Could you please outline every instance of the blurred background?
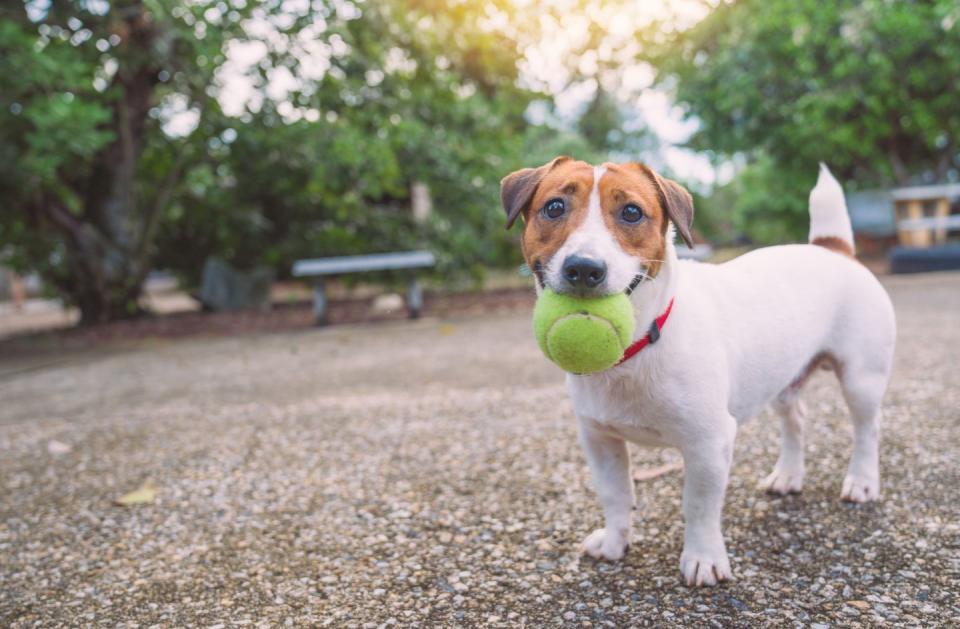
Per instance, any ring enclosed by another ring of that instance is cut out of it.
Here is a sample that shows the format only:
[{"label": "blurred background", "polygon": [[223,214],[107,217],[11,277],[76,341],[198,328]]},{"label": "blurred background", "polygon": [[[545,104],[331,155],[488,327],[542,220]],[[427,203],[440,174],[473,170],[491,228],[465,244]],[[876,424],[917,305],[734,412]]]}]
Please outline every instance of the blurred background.
[{"label": "blurred background", "polygon": [[[529,292],[516,242],[519,230],[504,231],[497,184],[506,173],[566,153],[592,162],[640,160],[687,185],[696,197],[698,257],[722,259],[752,246],[806,239],[806,197],[822,160],[847,185],[859,251],[875,271],[886,272],[891,249],[904,248],[901,271],[955,266],[960,122],[960,7],[952,0],[915,1],[713,0],[270,0],[13,0],[0,10],[0,335],[77,324],[104,324],[141,315],[166,316],[173,328],[204,329],[203,311],[253,309],[261,319],[213,319],[228,327],[310,325],[311,278],[291,282],[295,260],[427,249],[435,263],[421,273],[428,309],[508,306]],[[343,274],[324,281],[329,320],[347,321],[400,313],[408,275],[390,270],[369,274]]]},{"label": "blurred background", "polygon": [[[0,627],[93,626],[121,627],[668,626],[958,626],[957,566],[960,513],[959,272],[915,273],[960,267],[960,2],[937,0],[2,0],[0,21]],[[696,198],[695,246],[680,255],[720,262],[757,246],[807,240],[807,196],[823,160],[845,186],[860,259],[879,276],[898,313],[898,352],[884,411],[883,502],[855,507],[836,503],[849,453],[847,414],[832,374],[815,374],[803,398],[811,416],[804,495],[771,499],[755,487],[778,458],[777,419],[769,413],[740,429],[724,524],[737,581],[707,593],[683,588],[676,569],[682,539],[680,454],[643,448],[632,453],[639,501],[635,545],[622,565],[579,562],[578,543],[601,521],[559,370],[542,356],[531,333],[532,282],[499,203],[499,180],[514,169],[542,164],[561,153],[593,162],[639,160],[687,186]]]}]

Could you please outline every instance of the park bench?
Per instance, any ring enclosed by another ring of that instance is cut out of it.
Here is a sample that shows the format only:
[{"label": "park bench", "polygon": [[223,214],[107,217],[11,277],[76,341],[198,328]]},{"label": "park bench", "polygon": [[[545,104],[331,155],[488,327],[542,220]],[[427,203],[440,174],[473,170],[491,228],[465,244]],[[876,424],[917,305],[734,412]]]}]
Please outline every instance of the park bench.
[{"label": "park bench", "polygon": [[327,322],[327,301],[324,283],[324,279],[332,276],[375,271],[410,271],[406,302],[410,318],[414,319],[418,317],[423,305],[422,291],[415,275],[415,270],[435,266],[435,258],[430,251],[411,251],[299,260],[294,263],[292,271],[293,276],[299,278],[311,278],[314,284],[314,293],[313,306],[317,324],[322,325]]}]

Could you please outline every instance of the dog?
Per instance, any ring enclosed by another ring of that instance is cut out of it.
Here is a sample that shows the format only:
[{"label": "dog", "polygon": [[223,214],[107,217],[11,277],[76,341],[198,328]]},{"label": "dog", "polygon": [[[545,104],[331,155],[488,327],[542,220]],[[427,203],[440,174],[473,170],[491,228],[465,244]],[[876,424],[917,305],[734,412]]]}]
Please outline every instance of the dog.
[{"label": "dog", "polygon": [[545,289],[587,297],[628,292],[636,320],[635,342],[619,364],[595,375],[566,375],[566,384],[579,427],[579,437],[604,514],[604,527],[586,536],[581,551],[600,560],[621,560],[630,543],[634,494],[627,443],[678,448],[684,460],[683,513],[685,524],[680,570],[686,585],[711,586],[732,577],[720,521],[737,427],[771,403],[781,420],[782,444],[779,459],[761,487],[777,495],[801,491],[804,478],[804,410],[798,397],[811,372],[820,367],[832,369],[839,379],[853,423],[853,451],[840,496],[848,502],[876,501],[880,495],[878,450],[882,400],[889,380],[896,334],[894,311],[889,297],[874,275],[854,258],[854,241],[842,188],[824,164],[810,196],[810,242],[757,249],[719,266],[679,259],[673,242],[676,232],[692,248],[693,200],[686,189],[639,163],[591,165],[563,155],[542,166],[513,172],[501,181],[501,197],[509,226],[522,217],[521,251],[535,278],[538,294]]}]

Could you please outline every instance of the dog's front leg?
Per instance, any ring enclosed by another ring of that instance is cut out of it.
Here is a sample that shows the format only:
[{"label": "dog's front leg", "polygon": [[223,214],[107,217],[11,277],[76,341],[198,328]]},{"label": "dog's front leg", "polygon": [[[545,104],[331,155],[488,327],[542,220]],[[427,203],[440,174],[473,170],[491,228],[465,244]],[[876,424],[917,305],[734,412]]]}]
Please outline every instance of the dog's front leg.
[{"label": "dog's front leg", "polygon": [[683,495],[683,509],[685,521],[684,545],[679,567],[688,586],[713,585],[732,577],[721,528],[721,520],[724,495],[731,464],[736,422],[730,417],[724,426],[709,437],[687,445],[682,449],[685,471]]},{"label": "dog's front leg", "polygon": [[634,487],[630,472],[629,452],[625,441],[605,432],[591,420],[580,418],[580,437],[582,448],[587,459],[595,488],[604,511],[605,527],[594,531],[582,543],[581,551],[596,558],[614,561],[622,558],[630,542],[632,510],[634,505]]}]

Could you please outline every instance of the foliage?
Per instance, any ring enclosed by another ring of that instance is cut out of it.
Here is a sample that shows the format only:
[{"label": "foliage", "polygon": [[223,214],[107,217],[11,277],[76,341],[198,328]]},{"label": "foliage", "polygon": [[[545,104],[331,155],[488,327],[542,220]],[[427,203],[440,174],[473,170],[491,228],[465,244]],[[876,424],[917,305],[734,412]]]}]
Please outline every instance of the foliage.
[{"label": "foliage", "polygon": [[207,93],[215,66],[223,60],[223,43],[240,34],[240,24],[250,9],[214,10],[198,2],[183,6],[161,0],[127,0],[110,3],[79,0],[53,3],[32,2],[0,8],[0,152],[6,165],[0,179],[0,193],[7,203],[0,214],[0,240],[7,263],[36,269],[69,301],[79,306],[85,323],[136,313],[140,287],[150,266],[154,233],[182,163],[178,157],[164,173],[142,173],[141,158],[149,137],[159,138],[157,107],[168,93],[178,93],[191,108],[215,107]]},{"label": "foliage", "polygon": [[[689,144],[695,149],[716,151],[725,156],[744,154],[753,165],[733,184],[745,197],[736,201],[738,224],[752,236],[765,242],[784,230],[798,237],[806,205],[806,183],[812,184],[817,162],[825,160],[839,177],[865,185],[955,179],[960,162],[957,141],[960,136],[960,83],[960,6],[953,0],[902,2],[846,0],[829,4],[810,0],[739,0],[720,3],[702,22],[663,41],[649,57],[658,68],[660,83],[674,86],[678,103],[701,124]],[[773,211],[776,219],[753,220],[753,211]]]},{"label": "foliage", "polygon": [[[485,20],[491,10],[514,12],[511,2],[441,2],[436,0],[330,1],[306,3],[297,14],[286,3],[153,0],[77,1],[46,5],[38,2],[0,10],[0,154],[10,166],[0,176],[0,193],[7,202],[0,216],[0,262],[38,270],[66,300],[79,306],[87,323],[135,313],[144,275],[155,265],[171,268],[194,282],[207,255],[218,254],[239,266],[268,264],[285,273],[294,258],[411,248],[428,241],[440,256],[442,270],[476,274],[476,268],[514,256],[496,209],[499,177],[519,164],[529,125],[523,115],[535,94],[518,86],[519,43],[492,29],[461,28]],[[220,75],[236,42],[258,44],[265,52],[249,71],[259,97],[237,117],[220,110]],[[415,225],[410,214],[410,186],[417,181],[429,184],[435,213],[425,225]],[[267,98],[272,78],[285,73],[296,84],[288,94]],[[165,128],[177,112],[195,116],[185,135]]]},{"label": "foliage", "polygon": [[960,71],[960,9],[953,0],[936,0],[925,2],[848,1],[826,4],[812,0],[745,0],[722,4],[698,25],[677,37],[659,56],[661,70],[676,79],[677,97],[703,124],[693,141],[694,146],[729,152],[764,150],[778,163],[803,170],[826,158],[839,173],[871,180],[892,178],[902,182],[925,171],[940,179],[958,165],[956,137],[960,137],[960,111],[955,104],[960,92],[956,79]]},{"label": "foliage", "polygon": [[729,241],[731,234],[743,235],[756,244],[780,244],[805,238],[809,224],[808,205],[808,194],[815,181],[817,171],[814,167],[797,177],[783,177],[779,165],[766,155],[761,154],[730,182],[716,190],[703,204],[708,209],[706,213],[714,221],[718,215],[726,214],[731,220],[724,239],[724,226],[712,225],[715,239]]},{"label": "foliage", "polygon": [[[698,230],[725,241],[742,234],[759,243],[801,237],[806,223],[806,195],[822,159],[841,177],[862,184],[958,178],[960,10],[953,1],[816,3],[811,0],[721,1],[703,21],[683,32],[653,25],[639,47],[632,31],[625,39],[596,21],[564,61],[571,85],[592,82],[598,87],[576,124],[556,123],[551,96],[537,93],[520,74],[526,45],[551,38],[572,13],[597,16],[595,1],[518,3],[513,0],[318,0],[300,3],[247,0],[33,0],[0,5],[0,198],[0,263],[40,271],[54,290],[80,308],[87,323],[136,313],[143,279],[151,268],[168,268],[194,284],[207,257],[215,254],[241,268],[270,265],[282,276],[296,258],[428,247],[438,255],[442,276],[481,279],[484,267],[519,263],[515,234],[503,231],[497,182],[507,172],[567,153],[586,160],[629,159],[654,150],[651,138],[618,99],[620,58],[611,48],[641,49],[698,127],[690,146],[745,165],[733,181],[698,200]],[[248,70],[249,98],[244,107],[227,107],[225,89],[235,53],[241,47],[259,50]],[[411,213],[411,188],[426,183],[434,203],[431,218],[418,224]]]},{"label": "foliage", "polygon": [[[318,81],[303,75],[310,69],[294,62],[289,68],[302,79],[300,89],[286,97],[297,107],[294,113],[270,101],[238,118],[220,120],[222,128],[231,130],[202,161],[189,170],[161,228],[158,263],[195,282],[204,256],[214,252],[236,265],[270,264],[283,275],[295,258],[363,253],[420,247],[426,243],[438,255],[441,272],[477,273],[476,269],[502,260],[508,249],[496,209],[499,177],[518,160],[527,124],[523,114],[533,95],[517,87],[517,45],[485,31],[460,32],[459,23],[478,19],[484,3],[397,2],[364,3],[362,12],[326,15],[320,39],[343,50],[329,59],[331,66]],[[410,208],[410,188],[417,181],[429,185],[434,210],[427,224],[415,225]],[[260,86],[266,85],[272,66],[258,68]]]},{"label": "foliage", "polygon": [[617,98],[602,87],[598,87],[594,95],[577,122],[578,131],[594,150],[603,154],[614,153],[625,156],[625,159],[636,159],[637,155],[649,149],[653,139],[645,128],[633,129],[625,114],[623,105]]}]

